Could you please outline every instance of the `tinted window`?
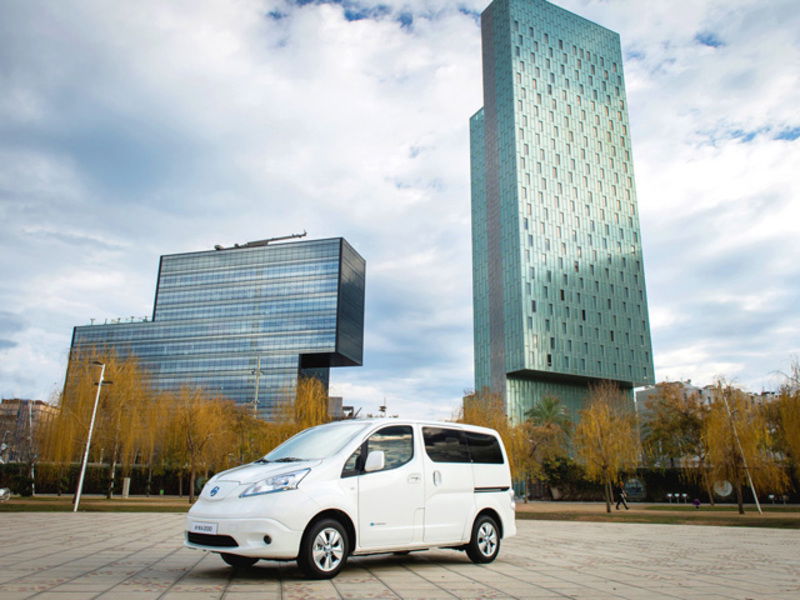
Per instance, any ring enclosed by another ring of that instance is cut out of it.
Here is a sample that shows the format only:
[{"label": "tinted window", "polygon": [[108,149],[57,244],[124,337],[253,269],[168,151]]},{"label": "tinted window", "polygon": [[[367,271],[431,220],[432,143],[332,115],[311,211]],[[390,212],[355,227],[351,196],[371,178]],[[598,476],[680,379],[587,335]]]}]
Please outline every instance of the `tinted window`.
[{"label": "tinted window", "polygon": [[475,463],[504,464],[503,455],[498,441],[496,437],[492,435],[473,432],[466,432],[466,436],[472,460]]},{"label": "tinted window", "polygon": [[409,426],[391,426],[382,429],[370,436],[367,441],[367,457],[371,451],[380,450],[384,452],[385,458],[385,465],[384,470],[392,469],[400,466],[410,461],[413,456],[413,439],[412,428]]},{"label": "tinted window", "polygon": [[464,432],[458,430],[441,428],[423,427],[423,435],[426,452],[433,462],[470,463],[470,457]]},{"label": "tinted window", "polygon": [[[364,456],[373,451],[382,450],[385,456],[385,470],[396,468],[410,461],[413,457],[413,435],[411,426],[390,426],[382,429],[370,436],[365,443],[358,447],[348,459],[345,464],[342,473],[342,477],[348,477],[361,474],[363,471],[365,460]],[[366,454],[363,453],[366,447]]]}]

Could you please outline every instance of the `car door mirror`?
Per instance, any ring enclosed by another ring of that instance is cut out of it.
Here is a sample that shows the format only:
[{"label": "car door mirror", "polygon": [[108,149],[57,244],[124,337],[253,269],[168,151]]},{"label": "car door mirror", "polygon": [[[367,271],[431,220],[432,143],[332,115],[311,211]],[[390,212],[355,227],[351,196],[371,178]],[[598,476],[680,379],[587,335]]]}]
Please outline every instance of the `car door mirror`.
[{"label": "car door mirror", "polygon": [[364,467],[364,472],[370,472],[379,471],[385,468],[385,456],[383,451],[377,450],[369,453]]}]

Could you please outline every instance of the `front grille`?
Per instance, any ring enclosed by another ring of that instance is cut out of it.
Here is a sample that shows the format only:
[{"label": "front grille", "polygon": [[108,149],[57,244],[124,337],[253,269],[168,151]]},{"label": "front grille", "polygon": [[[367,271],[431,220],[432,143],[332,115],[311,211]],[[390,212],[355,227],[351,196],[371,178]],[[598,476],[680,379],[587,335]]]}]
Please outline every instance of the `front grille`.
[{"label": "front grille", "polygon": [[187,540],[192,543],[200,545],[216,547],[234,547],[239,546],[233,537],[226,535],[216,535],[191,532],[187,532]]}]

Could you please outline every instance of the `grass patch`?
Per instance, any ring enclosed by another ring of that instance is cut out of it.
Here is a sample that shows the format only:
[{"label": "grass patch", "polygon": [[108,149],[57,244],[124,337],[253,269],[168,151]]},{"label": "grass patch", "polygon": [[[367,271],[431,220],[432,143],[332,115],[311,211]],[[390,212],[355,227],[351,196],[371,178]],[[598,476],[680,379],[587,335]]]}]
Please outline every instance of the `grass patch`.
[{"label": "grass patch", "polygon": [[[646,505],[642,506],[636,505],[630,505],[634,508],[655,511],[672,511],[689,512],[694,514],[698,514],[706,512],[737,512],[739,508],[735,505],[722,505],[718,504],[713,506],[707,504],[703,505],[698,509],[691,505],[668,504],[664,505]],[[766,504],[761,504],[761,507],[764,512],[780,512],[793,513],[798,512],[797,506],[789,506]],[[757,512],[757,507],[753,504],[745,504],[744,507],[746,512]]]},{"label": "grass patch", "polygon": [[[91,497],[83,496],[81,500],[79,512],[164,512],[185,513],[190,507],[187,498],[154,496],[150,497],[133,497],[125,498],[117,497],[110,499],[95,496]],[[59,496],[16,497],[6,502],[0,503],[0,512],[72,512],[72,495]]]},{"label": "grass patch", "polygon": [[[82,501],[78,512],[152,512],[161,513],[165,512],[184,513],[188,511],[189,506],[176,507],[176,506],[165,505],[161,506],[128,504],[120,505],[84,504]],[[44,504],[17,504],[9,502],[0,504],[0,512],[72,512],[72,505]]]},{"label": "grass patch", "polygon": [[550,520],[590,522],[638,523],[655,524],[704,525],[746,527],[760,527],[790,529],[800,529],[800,517],[772,517],[766,518],[756,514],[743,516],[736,514],[729,515],[721,514],[715,514],[709,511],[704,513],[699,511],[691,516],[687,515],[634,513],[578,512],[525,512],[517,511],[516,518],[520,520]]}]

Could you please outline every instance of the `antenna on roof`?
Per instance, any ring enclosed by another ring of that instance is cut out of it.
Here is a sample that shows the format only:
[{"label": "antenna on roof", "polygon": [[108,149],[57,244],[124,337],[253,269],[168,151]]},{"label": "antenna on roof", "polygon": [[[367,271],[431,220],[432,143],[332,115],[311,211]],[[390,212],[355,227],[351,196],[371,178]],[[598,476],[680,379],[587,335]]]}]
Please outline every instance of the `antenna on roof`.
[{"label": "antenna on roof", "polygon": [[302,238],[306,236],[307,232],[305,230],[301,233],[296,233],[284,236],[275,237],[261,240],[251,241],[244,244],[235,244],[232,247],[226,248],[218,244],[214,246],[214,249],[218,251],[234,248],[259,247],[268,245],[272,242],[291,239]]}]

